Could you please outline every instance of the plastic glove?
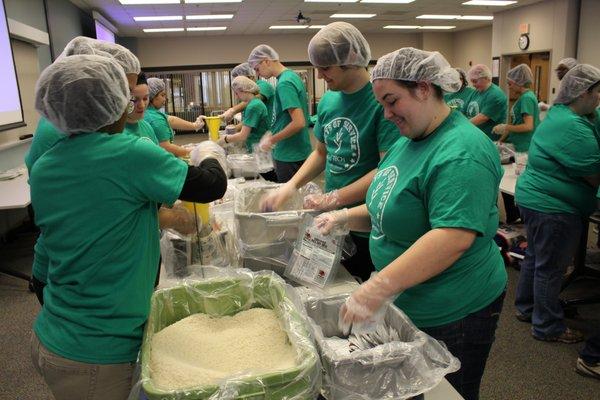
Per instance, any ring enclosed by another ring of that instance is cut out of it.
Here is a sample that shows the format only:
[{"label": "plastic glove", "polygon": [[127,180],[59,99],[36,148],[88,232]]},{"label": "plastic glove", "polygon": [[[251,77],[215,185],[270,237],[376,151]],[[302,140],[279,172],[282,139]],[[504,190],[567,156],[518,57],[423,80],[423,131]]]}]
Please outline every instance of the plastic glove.
[{"label": "plastic glove", "polygon": [[272,136],[264,135],[262,139],[260,140],[259,145],[260,150],[266,152],[271,151],[275,144],[273,141]]},{"label": "plastic glove", "polygon": [[541,100],[538,104],[539,110],[542,111],[546,111],[551,107],[548,104],[542,101]]},{"label": "plastic glove", "polygon": [[304,201],[303,206],[306,209],[312,209],[324,211],[334,210],[339,207],[339,190],[334,190],[324,194],[311,194],[304,197]]},{"label": "plastic glove", "polygon": [[347,234],[349,231],[348,227],[349,215],[347,207],[342,209],[333,211],[322,214],[318,216],[314,219],[314,226],[318,228],[321,234],[328,235],[332,233],[340,235]]},{"label": "plastic glove", "polygon": [[202,115],[198,117],[194,123],[195,129],[196,132],[201,129],[205,126],[205,121],[204,118],[206,117]]},{"label": "plastic glove", "polygon": [[216,142],[219,146],[224,147],[228,144],[225,141],[225,137],[222,137]]},{"label": "plastic glove", "polygon": [[174,208],[161,207],[159,211],[159,217],[160,227],[164,229],[172,229],[184,235],[190,234],[196,232],[197,226],[202,225],[197,223],[194,214],[192,213],[182,206],[177,204],[172,207]]},{"label": "plastic glove", "polygon": [[495,126],[492,128],[493,133],[500,135],[505,135],[507,132],[507,124],[499,124]]},{"label": "plastic glove", "polygon": [[218,117],[222,118],[225,122],[229,121],[234,118],[235,112],[233,109],[234,108],[230,108]]},{"label": "plastic glove", "polygon": [[226,154],[223,148],[216,143],[212,141],[207,140],[202,142],[195,147],[190,154],[190,160],[193,166],[198,166],[207,158],[215,158],[219,163],[227,175],[229,170],[226,158]]},{"label": "plastic glove", "polygon": [[289,182],[278,188],[278,189],[267,194],[262,198],[260,204],[260,208],[262,212],[269,212],[278,211],[287,200],[288,200],[295,194],[297,190],[294,185]]},{"label": "plastic glove", "polygon": [[386,308],[398,294],[394,292],[391,282],[379,273],[373,276],[352,293],[340,310],[339,317],[339,328],[347,335],[352,327],[352,332],[363,332],[376,329],[375,328],[384,322]]}]

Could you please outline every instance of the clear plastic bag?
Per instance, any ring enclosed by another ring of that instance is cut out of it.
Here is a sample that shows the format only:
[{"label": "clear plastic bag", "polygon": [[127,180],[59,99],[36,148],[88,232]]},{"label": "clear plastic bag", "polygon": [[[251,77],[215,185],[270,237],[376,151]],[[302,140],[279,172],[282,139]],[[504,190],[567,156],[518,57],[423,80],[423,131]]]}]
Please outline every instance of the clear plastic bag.
[{"label": "clear plastic bag", "polygon": [[257,160],[254,154],[231,154],[227,156],[227,161],[230,169],[234,178],[256,178],[259,174],[259,170]]},{"label": "clear plastic bag", "polygon": [[[305,301],[305,307],[321,358],[324,370],[323,391],[328,400],[342,400],[407,399],[430,390],[439,384],[445,375],[457,371],[460,367],[460,362],[439,342],[418,329],[401,310],[391,304],[386,308],[385,325],[397,332],[400,339],[375,346],[375,342],[365,343],[367,349],[350,351],[350,341],[342,333],[338,325],[339,310],[348,297],[343,295]],[[394,337],[395,333],[391,332],[379,337]]]},{"label": "clear plastic bag", "polygon": [[[210,400],[265,399],[307,400],[317,398],[321,385],[321,366],[303,311],[294,300],[293,292],[281,279],[271,272],[252,273],[247,270],[192,266],[192,273],[188,279],[178,282],[172,287],[157,290],[152,296],[150,313],[145,329],[141,352],[138,361],[138,378],[132,389],[129,400],[146,398],[151,400],[166,399],[205,399]],[[296,354],[296,366],[290,369],[257,375],[248,372],[238,374],[222,380],[218,384],[193,387],[183,390],[163,390],[154,385],[150,360],[153,335],[168,326],[192,314],[203,313],[215,316],[233,315],[239,312],[257,307],[271,309],[277,314],[282,328],[287,334],[289,340]]]}]

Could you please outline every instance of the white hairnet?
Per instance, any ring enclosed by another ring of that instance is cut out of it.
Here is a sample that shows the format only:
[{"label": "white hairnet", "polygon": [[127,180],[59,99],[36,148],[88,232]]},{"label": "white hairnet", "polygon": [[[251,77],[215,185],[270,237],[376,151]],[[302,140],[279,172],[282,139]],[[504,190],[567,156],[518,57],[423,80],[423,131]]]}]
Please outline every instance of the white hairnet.
[{"label": "white hairnet", "polygon": [[559,62],[557,66],[557,68],[561,66],[561,65],[565,67],[570,70],[571,69],[580,63],[574,58],[569,57],[561,60]]},{"label": "white hairnet", "polygon": [[92,55],[109,56],[115,59],[123,68],[126,74],[140,74],[141,68],[138,58],[130,51],[126,48],[120,45],[83,36],[79,36],[71,40],[58,58],[76,55]]},{"label": "white hairnet", "polygon": [[491,79],[492,75],[491,71],[488,66],[487,66],[483,64],[477,64],[471,68],[468,72],[468,76],[469,80],[475,80],[481,78],[486,78]]},{"label": "white hairnet", "polygon": [[165,84],[163,80],[159,78],[152,77],[147,79],[147,83],[149,90],[149,99],[151,100],[159,94],[160,92],[165,90]]},{"label": "white hairnet", "polygon": [[127,79],[123,69],[114,59],[95,55],[75,55],[57,60],[43,71],[36,84],[35,103],[36,110],[60,130],[70,134],[84,132],[95,132],[99,129],[115,122],[121,118],[129,102],[129,91]]},{"label": "white hairnet", "polygon": [[263,60],[279,60],[279,56],[277,52],[271,47],[265,44],[262,44],[255,47],[251,52],[248,59],[248,62],[251,67],[254,68]]},{"label": "white hairnet", "polygon": [[511,69],[507,72],[507,78],[515,83],[520,86],[524,86],[529,83],[533,83],[533,74],[529,66],[525,64],[520,64],[515,67]]},{"label": "white hairnet", "polygon": [[600,69],[587,64],[578,64],[567,72],[561,81],[558,94],[554,102],[556,104],[570,104],[594,85],[600,81]]},{"label": "white hairnet", "polygon": [[231,72],[231,78],[235,78],[239,76],[243,76],[251,78],[254,78],[256,75],[254,70],[247,61],[244,63],[240,64],[233,68]]},{"label": "white hairnet", "polygon": [[437,86],[447,92],[456,92],[461,88],[460,75],[455,69],[451,67],[444,57],[438,52],[430,52],[410,47],[406,47],[395,51],[382,56],[378,61],[371,74],[371,80],[386,79],[400,80],[418,82],[428,82]]},{"label": "white hairnet", "polygon": [[237,76],[232,82],[231,86],[234,91],[242,92],[246,92],[255,94],[259,94],[259,88],[257,84],[251,79],[245,76]]},{"label": "white hairnet", "polygon": [[334,22],[319,30],[309,43],[308,48],[308,53],[311,64],[317,67],[342,66],[352,66],[367,67],[371,58],[370,48],[368,43],[359,30],[351,24],[344,22]]}]

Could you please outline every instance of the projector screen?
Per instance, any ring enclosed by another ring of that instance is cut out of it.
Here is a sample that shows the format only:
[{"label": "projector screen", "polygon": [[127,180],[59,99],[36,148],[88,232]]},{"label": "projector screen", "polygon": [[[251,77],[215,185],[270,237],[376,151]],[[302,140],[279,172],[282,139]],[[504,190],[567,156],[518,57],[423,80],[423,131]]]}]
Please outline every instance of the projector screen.
[{"label": "projector screen", "polygon": [[100,22],[97,20],[95,20],[96,38],[99,40],[101,40],[110,42],[115,43],[115,37],[113,32],[111,31],[105,26]]},{"label": "projector screen", "polygon": [[2,89],[2,95],[0,95],[0,130],[8,129],[19,125],[23,125],[23,115],[21,101],[13,55],[10,39],[6,14],[4,0],[0,0],[0,86]]}]

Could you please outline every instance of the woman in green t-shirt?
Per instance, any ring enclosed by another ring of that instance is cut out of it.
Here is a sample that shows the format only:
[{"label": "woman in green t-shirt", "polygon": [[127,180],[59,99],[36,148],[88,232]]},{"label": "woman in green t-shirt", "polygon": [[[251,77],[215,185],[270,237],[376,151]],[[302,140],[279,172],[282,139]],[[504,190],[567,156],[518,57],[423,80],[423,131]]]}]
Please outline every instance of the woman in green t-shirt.
[{"label": "woman in green t-shirt", "polygon": [[580,64],[571,69],[562,79],[556,100],[537,130],[532,140],[526,170],[517,181],[515,198],[527,230],[528,247],[520,272],[515,303],[518,319],[532,323],[532,334],[535,339],[566,343],[575,343],[584,339],[582,333],[567,327],[564,320],[564,314],[559,298],[563,276],[572,258],[585,226],[583,222],[596,208],[596,195],[600,179],[600,148],[595,129],[593,118],[600,96],[600,70],[590,65]]},{"label": "woman in green t-shirt", "polygon": [[468,85],[468,81],[466,76],[466,72],[460,68],[455,68],[458,73],[459,73],[461,82],[461,88],[457,92],[453,93],[447,93],[443,96],[445,101],[450,107],[459,111],[466,116],[467,114],[467,108],[470,102],[471,97],[476,93],[474,88]]},{"label": "woman in green t-shirt", "polygon": [[451,110],[443,99],[443,91],[452,92],[461,87],[458,74],[439,53],[409,48],[403,48],[380,58],[372,72],[373,90],[387,118],[395,124],[404,139],[396,142],[383,158],[368,191],[365,205],[323,214],[316,219],[316,226],[325,234],[339,226],[356,231],[370,231],[371,257],[379,273],[362,285],[347,300],[340,313],[340,322],[347,327],[365,322],[381,323],[384,307],[396,297],[395,304],[406,313],[420,329],[446,344],[451,353],[461,361],[461,369],[447,376],[448,380],[466,400],[478,399],[479,387],[503,302],[507,278],[502,258],[493,240],[498,225],[497,194],[502,173],[499,157],[494,145],[459,112]]},{"label": "woman in green t-shirt", "polygon": [[539,110],[537,98],[531,89],[531,85],[533,82],[533,75],[531,70],[527,64],[521,64],[508,71],[507,76],[509,89],[519,96],[511,110],[510,124],[498,124],[493,129],[493,133],[500,135],[498,142],[506,142],[514,144],[516,152],[527,152],[535,129],[539,124]]}]

